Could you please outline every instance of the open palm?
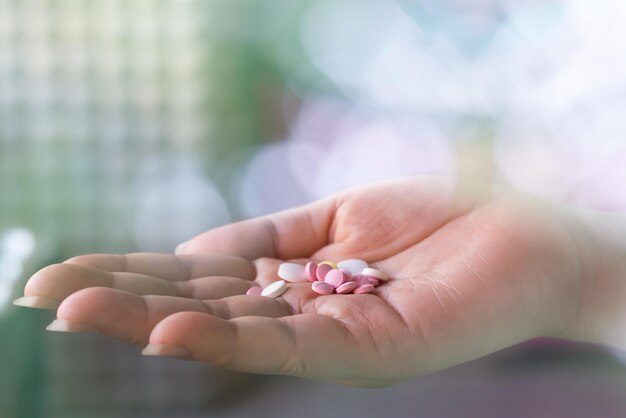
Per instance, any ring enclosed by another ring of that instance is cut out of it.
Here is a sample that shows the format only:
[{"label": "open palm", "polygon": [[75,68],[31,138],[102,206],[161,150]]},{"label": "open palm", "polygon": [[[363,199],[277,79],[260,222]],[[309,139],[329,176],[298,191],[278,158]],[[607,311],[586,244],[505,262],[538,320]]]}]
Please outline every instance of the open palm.
[{"label": "open palm", "polygon": [[[179,248],[176,254],[85,255],[42,269],[27,282],[24,303],[58,308],[56,328],[71,331],[91,330],[141,346],[151,343],[146,353],[177,356],[237,370],[259,373],[288,374],[361,386],[386,385],[457,364],[540,335],[560,335],[574,315],[582,281],[576,248],[570,244],[570,232],[560,213],[548,205],[510,194],[491,195],[485,188],[434,178],[409,178],[351,189],[305,206],[220,227],[200,235]],[[276,280],[277,266],[285,260],[340,260],[348,258],[362,258],[393,277],[370,294],[318,296],[307,283],[292,284],[280,298],[244,295],[254,283],[264,286]]]}]

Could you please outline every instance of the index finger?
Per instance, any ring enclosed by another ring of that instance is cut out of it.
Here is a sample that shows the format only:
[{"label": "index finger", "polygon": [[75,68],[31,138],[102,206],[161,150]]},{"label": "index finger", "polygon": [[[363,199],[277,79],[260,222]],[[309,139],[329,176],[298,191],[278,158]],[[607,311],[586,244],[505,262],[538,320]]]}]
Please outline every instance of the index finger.
[{"label": "index finger", "polygon": [[226,225],[203,233],[180,245],[176,250],[177,254],[212,253],[233,254],[250,260],[266,257],[286,260],[309,257],[329,242],[329,235],[331,231],[337,204],[337,196],[331,196],[309,204],[263,216]]}]

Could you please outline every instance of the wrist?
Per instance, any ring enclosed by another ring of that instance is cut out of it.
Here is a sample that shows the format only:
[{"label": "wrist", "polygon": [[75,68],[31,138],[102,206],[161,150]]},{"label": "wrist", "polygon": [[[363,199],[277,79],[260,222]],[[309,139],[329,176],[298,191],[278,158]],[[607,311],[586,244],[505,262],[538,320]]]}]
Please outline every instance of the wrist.
[{"label": "wrist", "polygon": [[576,315],[566,329],[563,337],[583,341],[626,347],[626,285],[626,216],[623,215],[584,209],[571,209],[573,234],[577,249],[582,273],[582,285]]}]

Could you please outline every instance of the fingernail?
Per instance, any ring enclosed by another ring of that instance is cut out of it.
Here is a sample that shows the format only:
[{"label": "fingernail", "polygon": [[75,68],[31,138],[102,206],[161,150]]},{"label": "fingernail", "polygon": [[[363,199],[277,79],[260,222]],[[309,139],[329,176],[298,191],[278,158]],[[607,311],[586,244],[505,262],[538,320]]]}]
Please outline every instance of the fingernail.
[{"label": "fingernail", "polygon": [[175,254],[177,254],[182,253],[185,249],[188,243],[189,242],[183,242],[177,246],[175,250]]},{"label": "fingernail", "polygon": [[165,344],[149,344],[141,351],[142,355],[151,356],[164,356],[177,358],[182,359],[187,359],[191,358],[191,353],[185,348],[173,345]]},{"label": "fingernail", "polygon": [[13,301],[12,303],[17,306],[33,308],[42,309],[57,309],[61,303],[59,301],[51,298],[40,296],[24,296],[26,297],[21,297]]},{"label": "fingernail", "polygon": [[46,327],[46,330],[50,331],[61,332],[71,332],[69,333],[78,332],[98,332],[95,328],[65,320],[61,319],[55,320]]}]

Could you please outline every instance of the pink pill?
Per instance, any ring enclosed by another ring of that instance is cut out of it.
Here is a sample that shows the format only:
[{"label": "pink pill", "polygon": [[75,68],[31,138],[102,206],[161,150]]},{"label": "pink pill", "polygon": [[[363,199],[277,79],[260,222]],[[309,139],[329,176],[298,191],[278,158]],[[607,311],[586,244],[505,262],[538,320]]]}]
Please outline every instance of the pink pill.
[{"label": "pink pill", "polygon": [[333,269],[330,265],[326,264],[321,264],[317,266],[316,274],[317,280],[322,281],[324,281],[326,274]]},{"label": "pink pill", "polygon": [[367,284],[371,284],[369,279],[367,277],[360,275],[356,275],[358,276],[354,276],[353,279],[357,284],[359,287]]},{"label": "pink pill", "polygon": [[253,296],[261,295],[262,289],[261,287],[257,286],[252,286],[254,287],[250,287],[246,293],[246,295],[255,295]]},{"label": "pink pill", "polygon": [[313,282],[317,280],[316,274],[318,266],[317,263],[313,262],[308,262],[305,266],[305,273],[309,282]]},{"label": "pink pill", "polygon": [[374,290],[374,286],[371,284],[366,284],[361,286],[360,286],[355,289],[354,289],[353,293],[356,294],[363,294],[372,292]]},{"label": "pink pill", "polygon": [[323,281],[331,285],[336,288],[337,287],[341,285],[347,281],[347,277],[345,273],[338,269],[333,269],[327,273]]},{"label": "pink pill", "polygon": [[374,286],[378,286],[380,284],[380,280],[376,278],[372,277],[367,277],[368,280],[370,284],[372,284]]},{"label": "pink pill", "polygon": [[352,292],[357,286],[356,282],[352,281],[347,281],[336,288],[336,292],[339,294],[344,294]]},{"label": "pink pill", "polygon": [[339,270],[343,272],[349,280],[352,278],[352,274],[349,270],[344,268],[340,268]]},{"label": "pink pill", "polygon": [[333,286],[329,284],[322,281],[317,281],[312,283],[311,287],[313,291],[319,294],[323,295],[327,295],[332,294],[334,290]]}]

